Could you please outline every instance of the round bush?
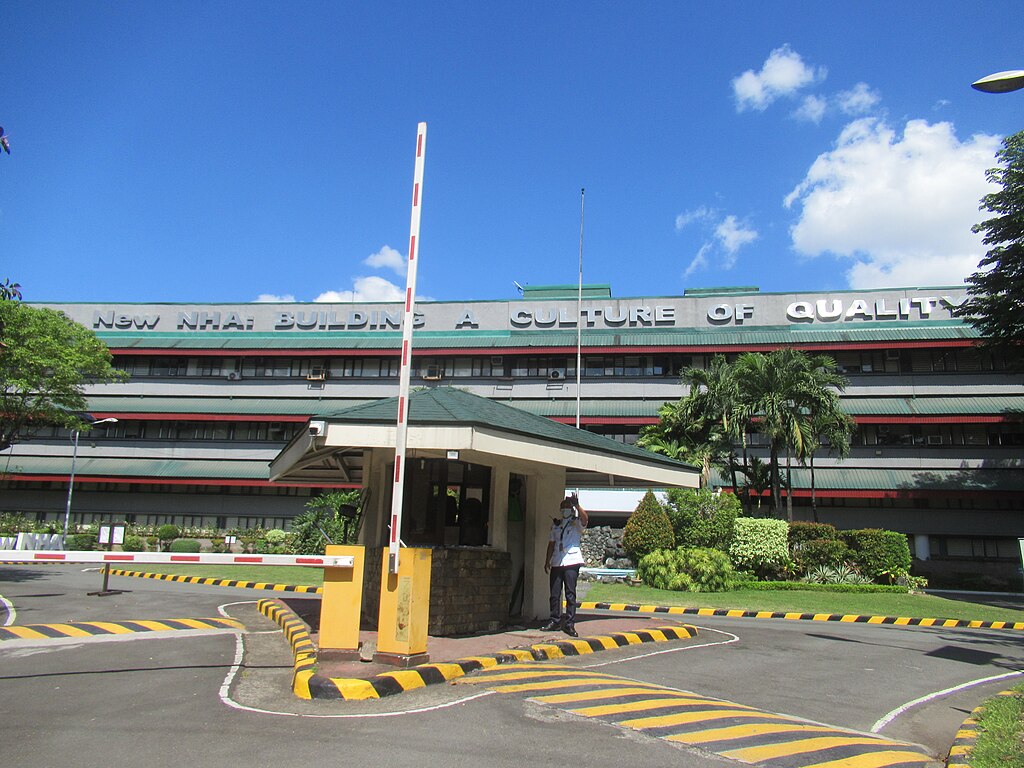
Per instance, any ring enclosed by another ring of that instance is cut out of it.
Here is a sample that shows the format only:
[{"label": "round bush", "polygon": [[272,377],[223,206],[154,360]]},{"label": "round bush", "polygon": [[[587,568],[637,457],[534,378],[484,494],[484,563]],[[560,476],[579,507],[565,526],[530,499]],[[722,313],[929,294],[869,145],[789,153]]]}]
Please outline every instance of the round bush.
[{"label": "round bush", "polygon": [[670,550],[657,550],[643,557],[638,566],[638,576],[647,585],[661,589],[696,592],[717,592],[731,590],[736,584],[736,574],[727,555],[718,549],[693,547]]},{"label": "round bush", "polygon": [[199,541],[192,539],[177,539],[170,543],[169,552],[184,553],[199,553],[201,549]]},{"label": "round bush", "polygon": [[72,551],[92,551],[96,549],[98,545],[98,539],[96,534],[81,533],[72,535],[68,537],[68,549]]},{"label": "round bush", "polygon": [[667,492],[668,504],[666,510],[674,531],[676,547],[706,547],[727,551],[732,541],[735,520],[741,513],[740,501],[731,494],[721,493],[717,494],[708,489],[671,489]]},{"label": "round bush", "polygon": [[793,555],[798,571],[805,572],[818,567],[829,567],[833,568],[843,565],[850,557],[850,551],[844,542],[836,539],[814,539],[793,546]]},{"label": "round bush", "polygon": [[892,583],[909,572],[911,565],[909,544],[906,535],[897,532],[878,529],[863,529],[842,532],[842,536],[851,551],[851,556],[854,564],[861,573],[880,583]]},{"label": "round bush", "polygon": [[786,570],[790,563],[788,540],[789,525],[784,521],[764,518],[736,518],[733,541],[729,553],[734,566],[739,570],[752,572],[760,578],[772,577]]},{"label": "round bush", "polygon": [[265,536],[266,542],[272,546],[275,546],[283,544],[289,535],[283,530],[279,529],[271,529],[266,531]]},{"label": "round bush", "polygon": [[156,532],[156,537],[161,541],[170,541],[178,538],[181,534],[179,527],[172,524],[166,524],[159,526]]},{"label": "round bush", "polygon": [[793,547],[813,540],[839,540],[839,532],[832,524],[798,521],[790,523],[788,537],[790,546]]},{"label": "round bush", "polygon": [[634,562],[638,563],[643,556],[658,549],[671,549],[676,544],[671,523],[664,510],[651,491],[648,491],[634,512],[630,515],[623,530],[622,545],[626,552]]},{"label": "round bush", "polygon": [[144,539],[141,536],[127,535],[124,538],[123,544],[121,545],[124,552],[141,552],[146,551],[146,547]]}]

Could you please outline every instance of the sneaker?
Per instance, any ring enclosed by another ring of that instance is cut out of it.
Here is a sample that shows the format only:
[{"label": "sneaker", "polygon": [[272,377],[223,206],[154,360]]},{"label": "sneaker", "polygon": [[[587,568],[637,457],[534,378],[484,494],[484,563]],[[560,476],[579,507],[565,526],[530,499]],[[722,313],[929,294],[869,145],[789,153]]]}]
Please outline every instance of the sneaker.
[{"label": "sneaker", "polygon": [[557,630],[563,628],[560,622],[553,620],[549,620],[547,623],[540,627],[540,631],[544,631],[545,632]]},{"label": "sneaker", "polygon": [[570,637],[577,638],[578,634],[573,625],[566,625],[563,630],[565,634],[569,635]]}]

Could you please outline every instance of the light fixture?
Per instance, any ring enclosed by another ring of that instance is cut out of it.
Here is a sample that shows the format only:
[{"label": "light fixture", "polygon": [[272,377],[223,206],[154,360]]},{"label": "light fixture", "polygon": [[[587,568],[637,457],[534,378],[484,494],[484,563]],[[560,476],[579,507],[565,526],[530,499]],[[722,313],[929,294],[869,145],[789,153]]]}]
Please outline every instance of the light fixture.
[{"label": "light fixture", "polygon": [[1004,93],[1018,90],[1024,88],[1024,70],[1009,70],[992,74],[973,82],[972,87],[980,91],[988,93]]}]

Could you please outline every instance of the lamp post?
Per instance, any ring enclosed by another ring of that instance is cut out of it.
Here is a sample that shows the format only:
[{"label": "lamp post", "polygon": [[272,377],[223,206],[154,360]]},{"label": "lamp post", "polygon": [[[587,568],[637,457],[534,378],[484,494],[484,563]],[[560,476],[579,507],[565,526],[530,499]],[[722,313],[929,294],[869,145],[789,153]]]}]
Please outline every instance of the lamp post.
[{"label": "lamp post", "polygon": [[[66,502],[66,507],[63,531],[63,546],[66,550],[68,534],[73,490],[80,430],[74,430],[73,447],[73,452],[69,484]],[[109,417],[89,423],[89,428],[102,424],[109,423],[114,423],[119,420],[113,417]]]},{"label": "lamp post", "polygon": [[1004,93],[1024,89],[1024,70],[1010,70],[991,74],[972,83],[972,87],[980,91],[988,93]]}]

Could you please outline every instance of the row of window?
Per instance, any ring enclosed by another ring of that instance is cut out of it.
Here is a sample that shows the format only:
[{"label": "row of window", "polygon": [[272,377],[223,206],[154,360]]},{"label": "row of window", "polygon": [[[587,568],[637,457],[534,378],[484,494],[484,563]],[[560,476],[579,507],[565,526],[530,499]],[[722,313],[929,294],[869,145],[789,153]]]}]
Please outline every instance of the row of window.
[{"label": "row of window", "polygon": [[[314,381],[330,379],[398,377],[400,360],[396,357],[188,357],[173,356],[147,357],[118,356],[114,364],[134,377],[207,377],[236,379],[299,378]],[[834,355],[839,370],[848,374],[898,374],[997,371],[1006,370],[1002,359],[974,348],[940,349],[841,351]],[[577,373],[575,356],[489,355],[473,357],[415,357],[415,375],[428,380],[459,378],[574,378]],[[688,367],[705,367],[712,356],[707,354],[651,355],[583,355],[581,375],[588,378],[613,377],[652,377],[675,376]]]}]

